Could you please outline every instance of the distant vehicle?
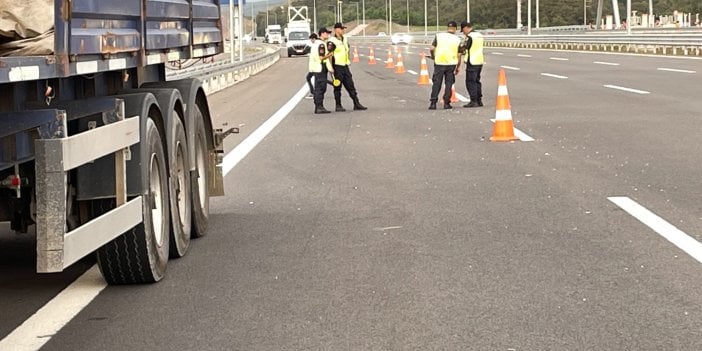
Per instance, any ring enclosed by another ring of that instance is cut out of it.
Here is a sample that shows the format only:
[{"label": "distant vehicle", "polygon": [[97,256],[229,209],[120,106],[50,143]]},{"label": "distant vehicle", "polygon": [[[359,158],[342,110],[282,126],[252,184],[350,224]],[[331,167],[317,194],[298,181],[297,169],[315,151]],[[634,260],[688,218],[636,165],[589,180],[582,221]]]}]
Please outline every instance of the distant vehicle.
[{"label": "distant vehicle", "polygon": [[282,32],[281,27],[278,23],[273,25],[268,25],[266,28],[265,33],[264,42],[268,43],[277,44],[281,44],[282,42]]},{"label": "distant vehicle", "polygon": [[384,37],[388,35],[384,32],[379,32],[377,35],[377,36],[382,37]]},{"label": "distant vehicle", "polygon": [[248,44],[252,41],[252,36],[248,34],[245,34],[243,37],[243,41]]},{"label": "distant vehicle", "polygon": [[391,36],[391,41],[393,45],[400,44],[410,44],[412,40],[413,39],[411,35],[404,33],[396,33]]},{"label": "distant vehicle", "polygon": [[295,14],[301,19],[296,19],[290,18],[285,29],[285,38],[288,58],[294,55],[304,55],[309,53],[311,48],[309,38],[311,32],[309,20],[305,16],[308,7],[304,6],[299,8],[290,7],[290,12]]}]

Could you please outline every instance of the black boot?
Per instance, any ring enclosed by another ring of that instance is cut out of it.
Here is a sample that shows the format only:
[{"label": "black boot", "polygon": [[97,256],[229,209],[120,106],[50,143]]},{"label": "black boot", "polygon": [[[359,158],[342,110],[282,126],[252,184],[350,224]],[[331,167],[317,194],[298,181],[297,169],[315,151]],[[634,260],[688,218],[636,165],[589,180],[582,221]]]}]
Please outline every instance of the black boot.
[{"label": "black boot", "polygon": [[444,103],[444,104],[443,108],[446,109],[450,109],[454,108],[449,104],[451,103]]},{"label": "black boot", "polygon": [[339,103],[337,103],[336,106],[335,111],[338,112],[344,112],[346,111],[344,107]]},{"label": "black boot", "polygon": [[462,106],[466,108],[471,108],[478,107],[480,106],[476,100],[471,100],[470,103]]},{"label": "black boot", "polygon": [[358,98],[354,98],[356,99],[353,99],[354,105],[354,110],[367,110],[367,107],[363,106],[359,101]]},{"label": "black boot", "polygon": [[430,105],[428,109],[431,110],[436,110],[436,102],[430,102]]},{"label": "black boot", "polygon": [[482,100],[482,98],[479,98],[477,102],[477,103],[479,107],[483,107],[484,106]]},{"label": "black boot", "polygon": [[315,108],[314,113],[317,114],[327,114],[331,113],[330,111],[326,110],[322,104],[318,104],[314,106],[316,107]]}]

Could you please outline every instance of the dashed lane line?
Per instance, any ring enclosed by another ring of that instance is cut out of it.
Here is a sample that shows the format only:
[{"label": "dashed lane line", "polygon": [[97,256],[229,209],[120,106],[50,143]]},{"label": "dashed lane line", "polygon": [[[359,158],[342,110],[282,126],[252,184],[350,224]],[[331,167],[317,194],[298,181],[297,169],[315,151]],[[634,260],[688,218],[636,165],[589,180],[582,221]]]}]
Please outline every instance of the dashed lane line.
[{"label": "dashed lane line", "polygon": [[602,65],[616,66],[618,66],[621,64],[617,63],[609,62],[599,61],[595,61],[592,63]]},{"label": "dashed lane line", "polygon": [[504,65],[500,66],[500,67],[505,69],[517,71],[521,69],[516,67],[511,66],[507,66]]},{"label": "dashed lane line", "polygon": [[672,72],[681,73],[686,73],[693,74],[697,72],[693,70],[676,69],[670,68],[657,68],[657,70],[662,71]]},{"label": "dashed lane line", "polygon": [[608,200],[615,204],[641,222],[670,242],[688,254],[702,264],[702,244],[665,220],[628,197],[608,197]]},{"label": "dashed lane line", "polygon": [[419,74],[415,71],[411,70],[407,70],[407,72],[413,75],[417,75]]},{"label": "dashed lane line", "polygon": [[505,55],[501,52],[494,52],[491,54],[496,55]]},{"label": "dashed lane line", "polygon": [[462,95],[462,94],[457,93],[455,94],[459,101],[466,103],[471,101],[470,100],[470,99]]},{"label": "dashed lane line", "polygon": [[532,56],[533,55],[523,54],[519,54],[516,56],[526,58],[531,58]]},{"label": "dashed lane line", "polygon": [[604,87],[612,89],[624,91],[634,93],[643,95],[650,94],[650,92],[636,89],[624,87],[613,85],[604,85]]},{"label": "dashed lane line", "polygon": [[541,73],[542,76],[550,77],[560,79],[568,79],[568,77],[566,76],[559,75],[547,73]]},{"label": "dashed lane line", "polygon": [[551,57],[548,59],[558,61],[569,61],[569,59],[568,58],[556,57]]}]

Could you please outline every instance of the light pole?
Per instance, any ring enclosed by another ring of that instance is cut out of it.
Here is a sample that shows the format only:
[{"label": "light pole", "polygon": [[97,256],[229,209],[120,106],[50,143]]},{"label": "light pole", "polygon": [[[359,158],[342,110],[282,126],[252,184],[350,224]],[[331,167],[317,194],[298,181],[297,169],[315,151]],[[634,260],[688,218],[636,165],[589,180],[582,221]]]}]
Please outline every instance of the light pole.
[{"label": "light pole", "polygon": [[425,37],[429,36],[428,35],[428,26],[427,7],[427,0],[424,0],[424,21],[425,33]]},{"label": "light pole", "polygon": [[316,4],[316,0],[313,0],[313,28],[312,32],[314,32],[318,30],[317,23],[317,13]]},{"label": "light pole", "polygon": [[466,0],[466,21],[469,22],[470,22],[470,0]]},{"label": "light pole", "polygon": [[528,14],[527,33],[529,35],[531,35],[531,31],[532,29],[531,25],[532,19],[532,11],[531,0],[528,0],[527,5],[528,3]]},{"label": "light pole", "polygon": [[365,7],[365,0],[363,0],[362,3],[362,8],[363,26],[363,35],[365,38],[366,34],[365,28],[366,26]]},{"label": "light pole", "polygon": [[649,27],[655,27],[655,17],[653,14],[653,0],[649,0]]},{"label": "light pole", "polygon": [[269,13],[268,0],[266,0],[266,27],[270,26],[269,25]]},{"label": "light pole", "polygon": [[409,10],[409,0],[406,1],[407,18],[407,30],[408,34],[410,32],[409,23],[410,19]]},{"label": "light pole", "polygon": [[392,18],[392,0],[389,0],[389,35],[392,36],[392,23],[393,25]]},{"label": "light pole", "polygon": [[439,29],[439,11],[438,0],[436,0],[436,30],[438,33]]},{"label": "light pole", "polygon": [[539,0],[536,0],[536,28],[538,29],[540,26],[540,11]]},{"label": "light pole", "polygon": [[631,0],[627,0],[626,8],[627,10],[626,22],[627,32],[628,36],[632,34],[631,26],[632,27],[631,17],[632,11],[631,6]]}]

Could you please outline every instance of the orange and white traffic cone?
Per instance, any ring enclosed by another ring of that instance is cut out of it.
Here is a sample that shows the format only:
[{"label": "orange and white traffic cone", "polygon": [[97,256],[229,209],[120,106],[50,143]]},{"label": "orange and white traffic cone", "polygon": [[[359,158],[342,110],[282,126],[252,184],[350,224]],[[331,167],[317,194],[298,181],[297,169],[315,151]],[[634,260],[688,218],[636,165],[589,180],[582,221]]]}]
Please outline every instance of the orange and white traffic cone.
[{"label": "orange and white traffic cone", "polygon": [[355,63],[359,63],[360,61],[360,59],[358,53],[357,47],[354,47],[353,57],[352,62]]},{"label": "orange and white traffic cone", "polygon": [[511,108],[506,81],[505,71],[502,68],[499,72],[498,85],[498,94],[496,104],[496,114],[494,126],[493,135],[490,139],[492,141],[510,141],[519,139],[514,135],[514,127],[512,117]]},{"label": "orange and white traffic cone", "polygon": [[427,61],[423,52],[421,55],[421,60],[420,73],[418,81],[418,85],[431,85],[431,82],[429,77]]},{"label": "orange and white traffic cone", "polygon": [[375,65],[376,63],[376,61],[374,53],[374,48],[372,47],[370,47],[369,61],[368,64],[371,65]]},{"label": "orange and white traffic cone", "polygon": [[393,56],[391,50],[388,50],[388,58],[386,62],[386,68],[394,69],[395,67]]},{"label": "orange and white traffic cone", "polygon": [[458,100],[456,93],[455,85],[452,85],[452,92],[450,100],[451,103],[455,103],[459,102],[459,98]]},{"label": "orange and white traffic cone", "polygon": [[406,72],[403,60],[402,54],[403,53],[399,52],[397,58],[397,64],[395,69],[395,73],[399,74],[403,74]]}]

